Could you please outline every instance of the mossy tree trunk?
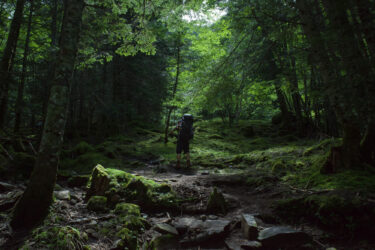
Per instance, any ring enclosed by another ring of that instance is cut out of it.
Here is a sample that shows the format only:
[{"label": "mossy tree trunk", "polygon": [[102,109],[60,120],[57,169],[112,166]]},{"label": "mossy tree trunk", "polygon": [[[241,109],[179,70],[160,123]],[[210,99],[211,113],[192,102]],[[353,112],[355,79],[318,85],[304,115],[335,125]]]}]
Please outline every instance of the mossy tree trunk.
[{"label": "mossy tree trunk", "polygon": [[23,16],[23,12],[25,0],[17,0],[16,7],[11,24],[5,48],[4,49],[0,67],[0,129],[4,126],[5,121],[7,112],[8,94],[9,88],[10,74],[12,66],[12,60],[16,52],[17,43],[18,39]]},{"label": "mossy tree trunk", "polygon": [[84,4],[84,0],[65,0],[66,3],[59,45],[59,51],[56,64],[56,70],[54,79],[51,85],[51,90],[44,129],[36,163],[30,179],[30,183],[19,201],[14,208],[11,226],[15,229],[33,227],[44,219],[52,202],[53,191],[56,180],[57,169],[58,165],[58,155],[63,139],[64,131],[67,118],[67,112],[70,90],[70,82],[74,68],[74,64],[77,51],[82,19]]},{"label": "mossy tree trunk", "polygon": [[[323,16],[321,8],[318,2],[305,0],[297,0],[296,5],[300,12],[304,32],[311,43],[312,52],[322,74],[323,79],[326,85],[326,95],[329,96],[330,105],[332,105],[338,120],[342,127],[343,131],[343,142],[342,146],[332,148],[328,157],[322,168],[322,172],[326,173],[339,171],[344,168],[355,168],[359,167],[361,162],[360,155],[360,133],[358,117],[353,111],[356,107],[349,99],[346,93],[350,90],[348,86],[352,86],[354,91],[356,91],[359,83],[351,84],[355,79],[345,79],[336,73],[343,69],[348,69],[352,63],[348,62],[346,57],[342,56],[343,63],[332,63],[341,61],[336,56],[341,53],[343,48],[337,46],[334,35],[332,40],[327,40],[322,37],[322,33],[336,27],[337,23],[334,17],[338,15],[338,10],[333,10],[334,4],[329,1],[324,1],[325,6],[327,7],[326,12],[327,17]],[[352,40],[348,39],[341,47],[349,48]],[[326,23],[325,18],[328,18],[330,27],[325,27]],[[357,47],[352,49],[356,51]]]}]

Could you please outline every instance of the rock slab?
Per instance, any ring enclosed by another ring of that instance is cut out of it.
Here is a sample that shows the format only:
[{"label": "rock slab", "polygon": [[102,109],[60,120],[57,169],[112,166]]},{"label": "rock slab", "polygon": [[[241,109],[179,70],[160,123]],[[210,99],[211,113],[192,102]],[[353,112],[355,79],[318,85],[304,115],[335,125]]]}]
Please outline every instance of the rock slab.
[{"label": "rock slab", "polygon": [[277,226],[271,227],[260,231],[258,239],[264,246],[269,248],[276,247],[280,248],[287,247],[294,247],[302,245],[311,242],[311,237],[307,233],[300,231],[294,229],[289,227],[283,226]]},{"label": "rock slab", "polygon": [[204,242],[208,242],[218,238],[222,238],[224,236],[229,232],[230,224],[231,222],[227,220],[210,220],[208,219],[204,221],[197,219],[188,217],[179,218],[174,224],[174,225],[180,232],[183,227],[187,229],[189,236],[180,241],[182,246],[190,246],[199,244]]},{"label": "rock slab", "polygon": [[171,226],[171,225],[164,223],[159,223],[155,225],[155,230],[161,233],[166,234],[170,234],[178,236],[177,235],[179,234],[175,227]]},{"label": "rock slab", "polygon": [[241,217],[241,229],[244,237],[249,240],[256,240],[258,236],[258,228],[257,223],[253,215],[247,214],[242,214]]},{"label": "rock slab", "polygon": [[70,200],[71,196],[70,198],[70,191],[68,190],[64,190],[60,191],[54,191],[54,193],[55,197],[59,200]]}]

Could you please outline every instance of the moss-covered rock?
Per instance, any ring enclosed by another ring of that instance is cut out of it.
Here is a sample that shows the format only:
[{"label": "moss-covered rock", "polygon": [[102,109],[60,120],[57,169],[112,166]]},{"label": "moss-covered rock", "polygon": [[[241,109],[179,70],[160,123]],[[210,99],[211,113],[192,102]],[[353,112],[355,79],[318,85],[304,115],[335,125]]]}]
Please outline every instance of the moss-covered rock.
[{"label": "moss-covered rock", "polygon": [[[128,201],[138,204],[145,210],[157,210],[170,209],[172,210],[177,208],[177,200],[175,194],[167,184],[160,184],[148,179],[130,174],[121,170],[106,168],[98,164],[94,169],[89,182],[89,188],[86,195],[87,199],[94,195],[103,195],[107,197],[110,202],[115,201],[110,205],[114,205],[123,198]],[[120,199],[113,199],[113,196],[120,197]]]},{"label": "moss-covered rock", "polygon": [[[139,249],[139,244],[138,239],[139,234],[143,232],[147,224],[147,222],[141,217],[139,205],[128,203],[118,203],[113,211],[113,213],[117,216],[104,223],[99,226],[99,231],[106,235],[111,237],[115,236],[121,239],[117,244],[116,249]],[[120,227],[120,230],[116,229],[116,228]]]},{"label": "moss-covered rock", "polygon": [[25,250],[30,249],[58,249],[62,250],[81,249],[89,249],[89,247],[84,245],[87,242],[88,238],[86,233],[81,233],[78,229],[68,226],[63,227],[53,227],[48,229],[48,231],[43,231],[43,229],[37,229],[33,231],[31,239],[25,242],[24,246],[20,248]]},{"label": "moss-covered rock", "polygon": [[215,214],[219,213],[226,214],[227,210],[227,203],[222,193],[218,192],[216,188],[215,187],[213,191],[210,195],[207,206],[207,212]]},{"label": "moss-covered rock", "polygon": [[103,212],[107,210],[106,206],[107,204],[107,198],[103,196],[92,196],[89,200],[87,204],[87,208],[90,210],[97,212]]},{"label": "moss-covered rock", "polygon": [[355,233],[373,234],[375,231],[375,227],[372,222],[375,220],[375,206],[364,199],[359,198],[353,194],[343,193],[331,193],[329,194],[313,195],[297,198],[286,199],[278,201],[274,206],[274,213],[276,214],[285,220],[290,221],[303,219],[317,224],[325,228],[329,229]]},{"label": "moss-covered rock", "polygon": [[99,165],[97,165],[93,170],[92,174],[90,178],[90,185],[88,190],[86,194],[86,200],[88,200],[91,196],[95,195],[98,196],[104,196],[109,189],[109,185],[111,181],[111,179],[108,174],[108,173],[103,166]]},{"label": "moss-covered rock", "polygon": [[130,203],[121,203],[117,204],[114,210],[114,213],[120,215],[126,215],[124,216],[131,215],[140,216],[140,209],[138,205]]}]

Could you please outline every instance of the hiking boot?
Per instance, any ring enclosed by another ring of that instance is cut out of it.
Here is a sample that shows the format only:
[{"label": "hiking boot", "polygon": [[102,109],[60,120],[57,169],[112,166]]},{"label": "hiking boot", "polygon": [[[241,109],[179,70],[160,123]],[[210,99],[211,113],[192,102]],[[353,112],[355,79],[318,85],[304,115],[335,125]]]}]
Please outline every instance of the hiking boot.
[{"label": "hiking boot", "polygon": [[187,168],[190,168],[191,167],[191,163],[190,160],[187,160],[186,164]]},{"label": "hiking boot", "polygon": [[180,168],[180,161],[177,161],[176,166],[176,168]]}]

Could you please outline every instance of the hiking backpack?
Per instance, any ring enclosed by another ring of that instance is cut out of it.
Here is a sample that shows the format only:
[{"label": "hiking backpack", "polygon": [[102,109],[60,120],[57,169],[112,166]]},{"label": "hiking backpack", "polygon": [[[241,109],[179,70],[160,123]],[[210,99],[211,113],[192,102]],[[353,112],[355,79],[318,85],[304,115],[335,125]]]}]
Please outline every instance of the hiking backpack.
[{"label": "hiking backpack", "polygon": [[184,114],[182,117],[181,131],[180,134],[183,137],[190,140],[191,138],[192,140],[194,135],[193,126],[193,120],[194,120],[192,115],[190,114]]}]

